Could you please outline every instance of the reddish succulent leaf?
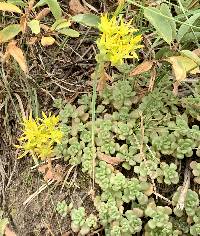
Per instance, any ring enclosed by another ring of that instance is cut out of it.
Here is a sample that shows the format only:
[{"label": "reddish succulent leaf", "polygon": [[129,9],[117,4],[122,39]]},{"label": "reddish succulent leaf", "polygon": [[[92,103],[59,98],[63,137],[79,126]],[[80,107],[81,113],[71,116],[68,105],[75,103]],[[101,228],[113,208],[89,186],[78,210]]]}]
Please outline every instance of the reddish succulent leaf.
[{"label": "reddish succulent leaf", "polygon": [[116,157],[113,157],[100,152],[98,152],[97,155],[99,159],[104,161],[108,163],[109,164],[113,165],[117,165],[125,161],[120,158]]},{"label": "reddish succulent leaf", "polygon": [[152,68],[154,61],[145,61],[143,62],[135,68],[130,72],[130,76],[133,76],[141,74],[148,71]]}]

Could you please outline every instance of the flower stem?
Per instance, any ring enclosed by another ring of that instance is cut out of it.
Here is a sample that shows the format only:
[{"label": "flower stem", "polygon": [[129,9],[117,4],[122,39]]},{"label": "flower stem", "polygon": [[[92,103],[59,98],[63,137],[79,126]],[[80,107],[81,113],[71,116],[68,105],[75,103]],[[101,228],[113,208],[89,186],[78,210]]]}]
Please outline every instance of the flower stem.
[{"label": "flower stem", "polygon": [[95,162],[96,156],[95,139],[95,129],[96,111],[96,107],[97,89],[97,84],[98,78],[100,78],[104,70],[104,64],[105,63],[101,62],[97,64],[95,71],[92,77],[93,81],[93,86],[92,103],[92,133],[91,131],[92,139],[91,144],[92,144],[93,162],[92,176],[93,182],[93,189],[94,191],[95,179],[95,167],[96,163]]}]

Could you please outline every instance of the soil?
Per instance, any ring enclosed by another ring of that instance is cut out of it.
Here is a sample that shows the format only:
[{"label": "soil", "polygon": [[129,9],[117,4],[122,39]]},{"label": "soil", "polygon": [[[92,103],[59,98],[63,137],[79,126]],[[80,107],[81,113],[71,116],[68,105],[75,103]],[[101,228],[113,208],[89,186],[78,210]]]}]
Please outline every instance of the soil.
[{"label": "soil", "polygon": [[[17,159],[17,153],[15,145],[20,134],[20,113],[24,111],[27,115],[32,109],[33,115],[37,115],[40,111],[52,111],[53,98],[61,98],[67,101],[73,102],[80,94],[90,91],[89,81],[95,67],[95,39],[98,32],[76,24],[72,27],[81,32],[81,37],[77,39],[71,39],[61,46],[57,45],[46,48],[42,48],[39,44],[32,45],[22,44],[29,66],[29,76],[26,77],[20,73],[18,68],[14,61],[5,67],[6,75],[0,82],[0,88],[1,92],[0,97],[0,135],[0,206],[9,220],[11,228],[15,231],[18,236],[37,236],[50,235],[59,236],[74,235],[70,230],[70,224],[69,219],[63,219],[57,214],[55,209],[58,201],[65,200],[68,205],[71,201],[76,206],[83,205],[89,213],[94,211],[91,198],[88,193],[92,184],[90,179],[75,168],[72,169],[65,163],[60,160],[53,161],[53,165],[62,164],[64,171],[64,176],[69,175],[67,180],[58,185],[53,183],[48,186],[43,179],[42,174],[38,173],[36,168],[32,170],[33,163],[28,157],[24,159]],[[91,4],[100,12],[102,8],[107,9],[112,2],[106,2],[99,5],[99,1],[86,1]],[[39,190],[44,185],[45,189],[33,199],[24,204],[30,196]],[[21,40],[24,42],[28,39],[28,35]],[[67,0],[67,5],[62,8],[69,9]]]}]

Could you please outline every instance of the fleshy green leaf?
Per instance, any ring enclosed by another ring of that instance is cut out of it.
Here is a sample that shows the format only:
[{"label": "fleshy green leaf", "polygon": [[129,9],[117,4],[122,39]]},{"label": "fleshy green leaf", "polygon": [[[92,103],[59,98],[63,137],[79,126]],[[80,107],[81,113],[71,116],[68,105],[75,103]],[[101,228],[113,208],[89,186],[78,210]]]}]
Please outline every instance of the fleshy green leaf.
[{"label": "fleshy green leaf", "polygon": [[198,40],[200,40],[200,32],[195,32],[195,36],[193,32],[188,32],[190,33],[186,33],[184,36],[181,40],[181,41],[186,42],[195,42],[193,41],[197,39]]},{"label": "fleshy green leaf", "polygon": [[100,22],[100,18],[97,16],[93,14],[79,14],[72,17],[73,22],[74,21],[90,27],[98,27],[98,25]]},{"label": "fleshy green leaf", "polygon": [[69,20],[63,19],[58,19],[60,20],[56,20],[52,26],[51,28],[52,32],[54,30],[60,30],[60,29],[69,27],[71,24]]},{"label": "fleshy green leaf", "polygon": [[13,4],[17,6],[24,7],[27,5],[23,0],[9,0],[6,2]]},{"label": "fleshy green leaf", "polygon": [[58,32],[67,36],[72,37],[79,37],[79,35],[80,35],[78,31],[68,28],[64,28],[56,31],[58,31]]},{"label": "fleshy green leaf", "polygon": [[192,26],[199,17],[200,19],[200,13],[196,13],[196,14],[192,16],[185,22],[181,25],[178,31],[177,36],[178,41],[181,41],[185,34],[189,32]]},{"label": "fleshy green leaf", "polygon": [[170,22],[172,31],[172,36],[174,40],[176,37],[176,25],[175,20],[174,20],[169,7],[169,4],[162,3],[160,9],[160,10],[162,14],[167,16],[169,17],[168,20]]},{"label": "fleshy green leaf", "polygon": [[20,8],[11,3],[4,2],[0,2],[0,10],[3,11],[13,12],[17,13],[21,13],[21,12]]},{"label": "fleshy green leaf", "polygon": [[9,222],[7,218],[2,218],[3,214],[2,210],[1,212],[0,210],[0,235],[4,235],[5,230],[6,226]]},{"label": "fleshy green leaf", "polygon": [[11,25],[10,25],[4,28],[4,29],[0,31],[0,43],[6,42],[12,39],[21,31],[20,26],[19,24],[13,24]]},{"label": "fleshy green leaf", "polygon": [[41,7],[47,5],[47,1],[45,0],[40,0],[34,7],[34,8],[39,7]]},{"label": "fleshy green leaf", "polygon": [[166,61],[170,62],[172,65],[173,70],[177,81],[180,82],[186,79],[186,75],[187,73],[192,71],[199,66],[191,59],[187,57],[183,56],[174,56],[166,59]]},{"label": "fleshy green leaf", "polygon": [[46,0],[46,2],[48,5],[52,13],[55,18],[56,19],[60,19],[62,16],[62,11],[60,6],[57,0]]},{"label": "fleshy green leaf", "polygon": [[171,22],[168,15],[164,15],[159,9],[151,7],[145,7],[144,12],[144,16],[147,18],[157,31],[157,32],[160,36],[161,37],[169,44],[171,43],[173,39],[172,35],[172,31]]},{"label": "fleshy green leaf", "polygon": [[35,20],[31,20],[28,24],[28,25],[31,29],[32,33],[37,34],[41,33],[40,32],[40,22],[39,21],[34,19]]},{"label": "fleshy green leaf", "polygon": [[194,62],[200,66],[200,58],[194,53],[188,50],[183,50],[179,53],[182,53],[180,54],[189,58],[194,61]]}]

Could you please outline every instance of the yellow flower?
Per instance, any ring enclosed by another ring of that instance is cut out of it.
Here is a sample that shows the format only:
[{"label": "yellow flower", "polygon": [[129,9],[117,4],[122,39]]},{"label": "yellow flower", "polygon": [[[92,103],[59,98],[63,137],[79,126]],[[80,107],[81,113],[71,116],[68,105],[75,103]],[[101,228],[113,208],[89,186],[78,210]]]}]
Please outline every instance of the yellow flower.
[{"label": "yellow flower", "polygon": [[42,114],[43,118],[38,118],[34,120],[31,116],[28,119],[26,118],[23,119],[23,130],[22,128],[23,133],[19,139],[18,140],[20,141],[20,145],[16,146],[16,147],[20,148],[23,152],[21,156],[19,157],[22,157],[29,153],[34,156],[38,157],[42,159],[53,156],[53,147],[56,143],[60,143],[62,139],[63,135],[63,134],[59,127],[58,126],[59,121],[59,117],[54,115],[51,116],[51,114],[47,117],[43,112]]},{"label": "yellow flower", "polygon": [[100,53],[97,57],[98,62],[99,61],[109,61],[114,65],[118,65],[123,63],[124,59],[129,58],[138,58],[136,53],[135,50],[143,47],[139,44],[142,40],[142,36],[141,35],[137,35],[133,34],[136,33],[138,29],[133,28],[131,25],[132,21],[125,23],[123,19],[122,18],[118,20],[114,15],[110,20],[107,15],[106,13],[104,16],[103,14],[101,18],[101,22],[99,25],[99,29],[102,33],[100,39],[97,40],[97,45],[99,49]]}]

